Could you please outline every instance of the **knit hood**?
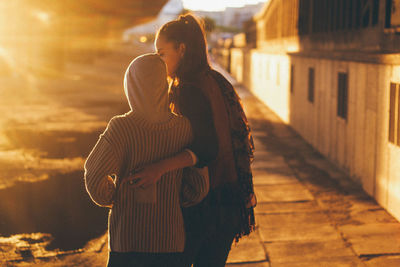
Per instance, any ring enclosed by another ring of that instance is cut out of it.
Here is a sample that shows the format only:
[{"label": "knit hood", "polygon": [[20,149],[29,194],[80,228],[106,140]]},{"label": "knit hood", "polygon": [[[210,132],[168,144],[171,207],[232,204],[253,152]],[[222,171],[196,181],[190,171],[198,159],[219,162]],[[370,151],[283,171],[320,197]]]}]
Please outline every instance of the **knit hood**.
[{"label": "knit hood", "polygon": [[166,65],[159,55],[155,54],[144,54],[134,59],[130,64],[126,71],[124,81],[124,88],[127,99],[131,109],[135,114],[153,123],[158,123],[167,121],[170,118],[171,114],[168,107],[168,89]]}]

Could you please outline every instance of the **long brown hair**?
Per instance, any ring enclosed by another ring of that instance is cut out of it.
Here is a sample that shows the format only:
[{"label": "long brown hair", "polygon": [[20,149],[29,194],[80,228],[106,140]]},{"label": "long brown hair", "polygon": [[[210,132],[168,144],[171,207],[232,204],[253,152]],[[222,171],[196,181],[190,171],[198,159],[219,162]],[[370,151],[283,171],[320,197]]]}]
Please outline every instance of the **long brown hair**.
[{"label": "long brown hair", "polygon": [[176,84],[193,79],[197,74],[205,70],[210,69],[207,52],[207,44],[203,27],[201,22],[191,14],[185,14],[187,15],[182,15],[177,19],[164,24],[157,33],[157,37],[161,36],[166,39],[166,41],[174,43],[177,48],[180,44],[184,44],[186,49],[184,55],[179,64],[175,73],[176,77],[174,77]]}]

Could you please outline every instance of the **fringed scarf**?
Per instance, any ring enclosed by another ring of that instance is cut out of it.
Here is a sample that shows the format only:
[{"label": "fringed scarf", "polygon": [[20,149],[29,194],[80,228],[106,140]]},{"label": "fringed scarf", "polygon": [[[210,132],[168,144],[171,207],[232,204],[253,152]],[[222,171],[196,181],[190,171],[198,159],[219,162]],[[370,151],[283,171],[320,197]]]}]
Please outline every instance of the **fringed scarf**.
[{"label": "fringed scarf", "polygon": [[238,179],[240,200],[239,204],[241,209],[241,223],[240,230],[235,237],[236,242],[244,235],[247,235],[255,229],[254,206],[255,208],[256,202],[253,184],[253,177],[251,169],[251,164],[254,158],[254,145],[249,124],[246,116],[244,112],[242,103],[240,98],[231,84],[225,77],[215,70],[211,70],[210,72],[212,76],[218,84],[223,96],[225,105],[229,119],[230,131],[234,156],[236,170]]},{"label": "fringed scarf", "polygon": [[[212,177],[212,165],[210,171],[210,176],[216,180],[211,182],[210,186],[213,188],[213,183],[217,183],[220,190],[216,190],[224,195],[219,197],[223,199],[228,199],[228,203],[236,205],[240,208],[240,226],[235,237],[236,243],[242,236],[250,234],[255,228],[255,224],[254,209],[256,202],[253,185],[253,177],[250,165],[254,158],[254,145],[248,121],[243,109],[242,103],[233,86],[218,72],[214,70],[209,70],[201,74],[199,78],[209,74],[216,82],[221,93],[228,119],[228,126],[232,144],[233,160],[234,161],[233,168],[237,175],[232,182],[232,177],[226,177],[226,181],[219,180],[220,177]],[[170,99],[170,109],[175,113],[180,114],[179,105],[179,92],[187,86],[193,86],[197,87],[205,81],[196,80],[196,82],[186,83],[176,86],[172,86],[169,93]],[[218,107],[222,109],[221,104],[218,103]],[[216,87],[210,90],[218,90]],[[210,101],[218,101],[211,98]],[[210,84],[203,84],[204,87]],[[229,182],[227,178],[231,179]]]}]

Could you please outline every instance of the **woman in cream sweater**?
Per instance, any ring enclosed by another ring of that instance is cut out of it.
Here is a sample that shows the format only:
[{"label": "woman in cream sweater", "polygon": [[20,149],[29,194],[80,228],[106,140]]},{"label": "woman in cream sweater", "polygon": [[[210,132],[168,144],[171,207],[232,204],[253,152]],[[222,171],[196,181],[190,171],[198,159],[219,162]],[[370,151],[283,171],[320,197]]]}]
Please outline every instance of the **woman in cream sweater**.
[{"label": "woman in cream sweater", "polygon": [[88,192],[94,202],[101,206],[110,207],[109,220],[109,243],[110,253],[108,266],[177,266],[185,244],[185,234],[181,210],[181,206],[188,206],[200,202],[207,194],[209,185],[207,178],[200,175],[194,170],[187,170],[191,175],[182,176],[184,170],[180,169],[167,172],[156,184],[138,187],[134,185],[132,181],[124,182],[124,178],[136,170],[149,163],[172,156],[181,151],[191,143],[193,136],[189,121],[183,117],[172,114],[169,110],[167,76],[165,64],[157,54],[146,54],[133,60],[125,74],[124,87],[131,111],[123,115],[112,118],[104,132],[91,152],[85,164],[85,184]]}]

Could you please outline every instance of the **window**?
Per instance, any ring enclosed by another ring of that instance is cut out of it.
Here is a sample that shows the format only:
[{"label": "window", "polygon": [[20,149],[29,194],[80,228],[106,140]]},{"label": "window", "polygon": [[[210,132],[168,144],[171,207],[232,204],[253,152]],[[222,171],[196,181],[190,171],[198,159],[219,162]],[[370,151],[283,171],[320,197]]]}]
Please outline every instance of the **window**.
[{"label": "window", "polygon": [[293,93],[294,91],[294,66],[292,63],[290,71],[290,92]]},{"label": "window", "polygon": [[399,92],[400,84],[396,83],[391,83],[390,88],[390,94],[389,127],[389,142],[390,142],[398,146],[400,146],[400,96]]},{"label": "window", "polygon": [[308,77],[308,101],[312,103],[314,102],[314,94],[315,76],[315,72],[314,68],[309,68]]},{"label": "window", "polygon": [[342,118],[347,120],[348,100],[348,75],[349,74],[340,72],[338,75],[338,94],[337,115]]},{"label": "window", "polygon": [[399,8],[400,4],[400,0],[393,0],[389,1],[390,0],[386,1],[386,7],[385,26],[386,28],[395,27],[396,27],[400,26],[400,10]]}]

